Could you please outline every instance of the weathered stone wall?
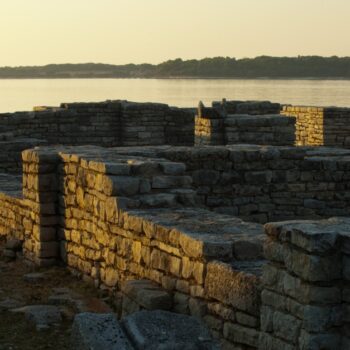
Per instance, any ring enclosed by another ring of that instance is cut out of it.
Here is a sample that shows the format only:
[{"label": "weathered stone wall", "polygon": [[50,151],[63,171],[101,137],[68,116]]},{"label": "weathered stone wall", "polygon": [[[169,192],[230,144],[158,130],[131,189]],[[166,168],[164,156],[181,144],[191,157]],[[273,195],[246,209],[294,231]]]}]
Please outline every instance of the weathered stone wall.
[{"label": "weathered stone wall", "polygon": [[[221,341],[224,349],[290,349],[311,348],[344,350],[348,348],[350,278],[349,273],[349,238],[350,224],[347,219],[332,219],[319,222],[306,221],[269,224],[265,225],[267,236],[264,255],[262,249],[265,238],[262,225],[244,222],[236,217],[218,214],[199,208],[193,186],[199,178],[214,178],[210,171],[225,170],[229,159],[234,164],[240,164],[247,173],[239,174],[253,187],[268,175],[262,170],[253,174],[246,166],[256,164],[261,158],[265,165],[273,161],[280,166],[267,171],[281,171],[281,167],[295,178],[294,169],[289,168],[290,162],[302,172],[323,174],[324,180],[336,182],[341,188],[345,184],[334,179],[347,179],[348,151],[322,149],[311,152],[309,148],[296,149],[252,146],[187,148],[154,147],[105,149],[92,147],[49,147],[23,151],[23,199],[13,197],[18,194],[18,178],[0,199],[0,228],[2,234],[23,233],[16,237],[24,240],[24,256],[42,267],[62,260],[71,271],[97,287],[108,290],[115,295],[117,308],[124,315],[140,309],[162,308],[193,315],[202,320]],[[323,200],[338,210],[339,205],[331,195]],[[205,161],[213,165],[205,170],[192,168]],[[269,259],[261,281],[261,269],[265,264],[264,258]],[[193,163],[180,161],[185,154],[192,159]],[[313,191],[320,192],[305,174]]]},{"label": "weathered stone wall", "polygon": [[22,185],[20,177],[8,175],[0,174],[0,186],[1,190],[0,195],[0,237],[13,238],[21,240],[24,240],[25,227],[27,227],[27,223],[30,222],[30,209],[27,204],[23,199],[22,194]]},{"label": "weathered stone wall", "polygon": [[216,211],[238,216],[245,220],[263,222],[301,218],[310,218],[319,219],[334,216],[348,216],[350,212],[349,191],[348,179],[350,175],[349,170],[349,151],[338,149],[303,147],[298,148],[244,145],[237,145],[224,147],[162,148],[153,150],[157,155],[173,161],[186,163],[187,172],[193,179],[193,186],[196,190],[202,204],[206,207]]},{"label": "weathered stone wall", "polygon": [[22,172],[22,158],[21,154],[25,149],[32,148],[36,146],[46,145],[48,141],[31,138],[18,137],[14,137],[13,133],[8,132],[6,133],[0,134],[0,150],[1,148],[0,157],[0,173],[11,173],[18,174]]},{"label": "weathered stone wall", "polygon": [[[170,310],[194,315],[202,319],[229,348],[234,344],[240,344],[243,349],[257,348],[258,344],[260,293],[260,276],[262,253],[263,227],[259,224],[245,223],[239,219],[214,213],[193,207],[195,199],[190,188],[191,178],[185,174],[185,165],[164,159],[117,155],[115,151],[84,147],[72,153],[64,149],[47,148],[23,152],[24,170],[24,193],[31,207],[33,229],[25,234],[24,251],[25,257],[39,265],[49,265],[58,259],[58,244],[61,258],[73,272],[79,275],[86,281],[115,293],[120,306],[125,305],[133,306],[133,294],[126,292],[125,283],[130,280],[146,279],[156,284],[170,295]],[[219,286],[218,279],[225,278],[225,286]],[[104,162],[98,160],[103,156]]]},{"label": "weathered stone wall", "polygon": [[0,155],[0,172],[15,173],[20,173],[22,168],[21,159],[21,151],[40,145],[95,145],[107,147],[122,146],[162,145],[163,144],[192,146],[194,142],[194,119],[195,111],[191,109],[170,107],[166,105],[150,103],[135,103],[124,101],[109,101],[100,103],[77,103],[63,104],[59,107],[38,107],[32,112],[9,113],[0,115],[0,146],[3,151]]},{"label": "weathered stone wall", "polygon": [[173,141],[175,145],[193,145],[194,125],[194,111],[190,109],[173,108],[166,105],[151,103],[135,103],[124,101],[109,101],[100,103],[75,103],[63,104],[58,108],[43,107],[37,108],[32,112],[24,112],[0,115],[0,136],[12,135],[12,138],[30,138],[47,140],[50,145],[96,145],[108,147],[123,145],[127,146],[136,145],[157,145]]},{"label": "weathered stone wall", "polygon": [[280,113],[286,116],[291,116],[296,118],[296,145],[313,145],[318,146],[322,145],[326,146],[350,148],[350,108],[322,107],[287,106],[284,106]]},{"label": "weathered stone wall", "polygon": [[224,132],[225,144],[229,145],[234,144],[247,144],[270,145],[288,145],[293,146],[295,142],[295,120],[292,118],[286,118],[280,115],[260,115],[256,116],[246,115],[228,115],[224,120]]},{"label": "weathered stone wall", "polygon": [[222,112],[226,115],[238,114],[257,115],[275,115],[280,113],[281,107],[280,103],[273,103],[269,101],[240,101],[234,100],[230,101],[230,100],[223,99],[222,101],[216,101],[212,102],[212,107]]},{"label": "weathered stone wall", "polygon": [[316,222],[308,221],[266,224],[266,231],[268,238],[265,244],[265,254],[270,262],[264,267],[261,318],[261,332],[259,344],[259,349],[264,350],[284,349],[288,350],[301,349],[349,349],[349,245],[350,220],[341,218]]},{"label": "weathered stone wall", "polygon": [[121,133],[122,145],[127,146],[150,145],[162,145],[166,144],[175,145],[193,145],[194,141],[194,117],[195,111],[190,109],[172,108],[165,104],[147,103],[131,103],[125,102],[123,105],[123,110],[121,122]]},{"label": "weathered stone wall", "polygon": [[324,144],[324,109],[322,108],[314,107],[284,106],[280,114],[290,117],[294,117],[296,121],[295,145],[299,146],[310,145],[320,146]]},{"label": "weathered stone wall", "polygon": [[254,102],[224,101],[221,103],[213,102],[213,108],[206,108],[200,103],[195,121],[195,145],[216,145],[247,144],[252,143],[262,145],[294,145],[295,141],[295,118],[289,118],[279,115],[280,105],[267,102]]},{"label": "weathered stone wall", "polygon": [[62,104],[60,108],[41,108],[31,112],[25,112],[9,114],[2,114],[0,117],[0,132],[12,132],[15,138],[27,137],[46,140],[50,144],[64,144],[73,145],[96,144],[103,146],[115,146],[119,145],[118,131],[120,126],[121,102],[105,102],[103,103],[84,103]]}]

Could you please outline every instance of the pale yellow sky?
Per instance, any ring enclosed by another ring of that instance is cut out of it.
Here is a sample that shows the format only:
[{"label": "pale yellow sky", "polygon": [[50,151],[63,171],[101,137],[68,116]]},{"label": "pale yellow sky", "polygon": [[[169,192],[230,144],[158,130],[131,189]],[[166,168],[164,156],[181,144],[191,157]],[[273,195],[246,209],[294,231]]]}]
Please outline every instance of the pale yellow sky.
[{"label": "pale yellow sky", "polygon": [[66,63],[99,62],[116,64],[149,62],[156,63],[179,57],[186,59],[218,56],[249,57],[260,55],[289,56],[303,55],[350,56],[350,0],[0,0],[0,66],[9,65],[39,65],[51,63]]}]

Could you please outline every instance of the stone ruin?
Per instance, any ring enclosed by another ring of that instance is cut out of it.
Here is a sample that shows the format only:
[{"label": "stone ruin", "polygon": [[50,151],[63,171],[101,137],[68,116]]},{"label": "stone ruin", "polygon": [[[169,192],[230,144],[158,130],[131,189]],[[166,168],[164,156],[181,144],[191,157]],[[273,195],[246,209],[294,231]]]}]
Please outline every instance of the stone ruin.
[{"label": "stone ruin", "polygon": [[[268,102],[223,101],[206,108],[202,103],[196,114],[194,109],[181,109],[158,104],[140,104],[121,101],[81,104],[62,104],[60,108],[37,108],[32,112],[0,115],[0,136],[3,152],[0,157],[0,235],[23,242],[24,258],[38,266],[65,265],[71,272],[97,288],[107,290],[115,297],[118,316],[124,319],[143,310],[161,310],[194,316],[208,327],[222,349],[259,350],[350,349],[350,168],[350,109],[283,106]],[[11,257],[12,250],[4,253]]]}]

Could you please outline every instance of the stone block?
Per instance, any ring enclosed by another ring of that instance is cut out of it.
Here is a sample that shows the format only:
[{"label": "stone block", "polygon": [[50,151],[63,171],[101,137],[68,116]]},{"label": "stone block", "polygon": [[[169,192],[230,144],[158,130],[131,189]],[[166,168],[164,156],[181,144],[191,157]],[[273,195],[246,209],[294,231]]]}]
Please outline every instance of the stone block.
[{"label": "stone block", "polygon": [[244,344],[252,347],[257,348],[259,343],[259,333],[256,329],[244,327],[237,324],[229,323],[231,322],[226,322],[224,325],[223,333],[225,338],[234,343]]},{"label": "stone block", "polygon": [[172,298],[170,294],[155,284],[147,280],[134,280],[126,282],[122,285],[122,292],[126,295],[131,299],[144,308],[148,310],[158,310],[156,309],[168,310],[172,307]]},{"label": "stone block", "polygon": [[113,314],[103,314],[81,313],[76,315],[73,323],[71,336],[74,347],[81,350],[101,349],[120,350],[130,350],[134,349],[117,320]]}]

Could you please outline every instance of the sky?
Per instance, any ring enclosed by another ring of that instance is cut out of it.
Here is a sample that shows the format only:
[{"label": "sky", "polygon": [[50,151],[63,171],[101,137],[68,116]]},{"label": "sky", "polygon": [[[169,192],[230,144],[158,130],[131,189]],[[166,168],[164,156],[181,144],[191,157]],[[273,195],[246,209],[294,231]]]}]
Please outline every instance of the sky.
[{"label": "sky", "polygon": [[117,64],[136,63],[158,63],[171,59],[179,58],[188,59],[221,56],[227,56],[239,58],[263,55],[280,56],[315,55],[332,56],[350,56],[350,0],[344,0],[0,0],[0,66],[41,65],[52,63],[83,63],[88,62]]}]

